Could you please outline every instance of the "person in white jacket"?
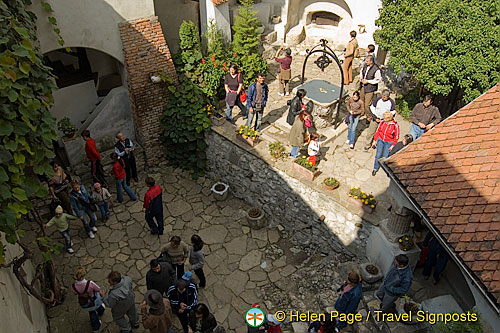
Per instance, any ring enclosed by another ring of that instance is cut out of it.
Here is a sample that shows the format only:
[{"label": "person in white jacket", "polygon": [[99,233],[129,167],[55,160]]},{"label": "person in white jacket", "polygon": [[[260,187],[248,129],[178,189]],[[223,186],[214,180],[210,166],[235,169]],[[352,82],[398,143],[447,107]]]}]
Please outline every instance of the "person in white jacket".
[{"label": "person in white jacket", "polygon": [[309,157],[308,160],[313,164],[311,165],[315,165],[317,161],[317,155],[319,154],[320,146],[319,139],[319,135],[316,133],[311,133],[310,136],[308,147],[308,153]]}]

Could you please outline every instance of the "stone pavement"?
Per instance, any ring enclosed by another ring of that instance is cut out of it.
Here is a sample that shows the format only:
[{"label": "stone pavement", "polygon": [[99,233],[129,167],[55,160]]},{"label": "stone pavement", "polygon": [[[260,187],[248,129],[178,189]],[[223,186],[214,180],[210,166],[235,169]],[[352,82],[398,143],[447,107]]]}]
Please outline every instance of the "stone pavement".
[{"label": "stone pavement", "polygon": [[[199,291],[199,301],[207,304],[219,323],[232,332],[246,332],[242,314],[254,303],[260,303],[265,311],[287,310],[322,311],[328,306],[332,306],[337,296],[336,290],[350,270],[356,268],[358,260],[339,252],[323,254],[319,250],[312,256],[310,249],[290,243],[290,235],[281,224],[274,229],[250,230],[244,217],[244,211],[249,208],[244,202],[229,195],[226,201],[215,201],[210,192],[211,181],[202,177],[194,182],[187,173],[162,165],[153,176],[164,190],[165,234],[159,237],[151,235],[145,222],[141,201],[123,203],[112,206],[112,215],[106,223],[98,222],[96,239],[92,240],[87,237],[80,222],[72,222],[71,233],[75,252],[72,256],[64,252],[54,256],[64,286],[69,289],[62,305],[49,309],[50,333],[91,332],[88,315],[80,309],[70,289],[75,269],[82,264],[87,270],[89,279],[94,280],[103,290],[110,290],[105,277],[113,269],[134,279],[137,307],[141,303],[146,290],[145,281],[149,260],[158,256],[160,247],[166,244],[171,235],[178,235],[187,242],[193,233],[198,233],[205,242],[207,287]],[[107,310],[103,318],[102,332],[118,332],[117,326],[112,322],[111,313]],[[131,186],[141,199],[147,189],[141,182]],[[34,239],[34,234],[29,223],[25,222],[22,226],[27,232],[27,240]],[[52,237],[59,242],[63,241],[58,231],[50,229]],[[290,332],[291,323],[285,323],[284,330]],[[181,326],[175,318],[177,333]],[[135,332],[146,332],[142,327]]]}]

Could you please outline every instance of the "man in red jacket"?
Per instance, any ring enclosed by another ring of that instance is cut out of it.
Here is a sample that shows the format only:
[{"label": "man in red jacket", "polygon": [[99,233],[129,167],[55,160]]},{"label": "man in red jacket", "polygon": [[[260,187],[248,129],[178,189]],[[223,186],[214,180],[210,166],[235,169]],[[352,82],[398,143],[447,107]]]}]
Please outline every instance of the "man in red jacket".
[{"label": "man in red jacket", "polygon": [[[144,197],[145,219],[151,229],[151,233],[154,234],[162,235],[164,230],[163,215],[162,195],[162,191],[161,187],[155,184],[155,180],[151,177],[147,177],[145,181],[149,188]],[[155,224],[153,218],[157,219]]]},{"label": "man in red jacket", "polygon": [[104,175],[104,171],[101,162],[101,158],[100,154],[97,149],[96,145],[95,140],[90,137],[90,130],[84,130],[80,133],[85,142],[85,151],[88,158],[91,162],[91,172],[93,179],[93,183],[99,182],[103,187],[108,188],[108,186]]}]

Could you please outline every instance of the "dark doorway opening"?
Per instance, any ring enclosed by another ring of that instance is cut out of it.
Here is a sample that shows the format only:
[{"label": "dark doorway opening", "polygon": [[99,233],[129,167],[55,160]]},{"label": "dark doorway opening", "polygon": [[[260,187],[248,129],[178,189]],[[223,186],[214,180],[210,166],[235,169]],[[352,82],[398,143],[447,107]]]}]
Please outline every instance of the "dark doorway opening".
[{"label": "dark doorway opening", "polygon": [[312,23],[319,25],[329,25],[337,27],[338,26],[341,19],[341,17],[333,13],[324,11],[320,11],[312,14],[311,20],[311,24]]}]

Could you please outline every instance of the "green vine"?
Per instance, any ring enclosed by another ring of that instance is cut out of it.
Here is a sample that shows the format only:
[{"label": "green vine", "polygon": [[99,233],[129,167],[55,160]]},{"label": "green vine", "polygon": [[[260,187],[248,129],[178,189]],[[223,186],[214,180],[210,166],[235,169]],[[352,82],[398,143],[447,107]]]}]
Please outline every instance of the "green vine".
[{"label": "green vine", "polygon": [[[48,21],[53,27],[53,31],[57,34],[58,38],[58,43],[60,46],[64,46],[65,42],[61,35],[61,32],[58,26],[56,18],[52,16],[48,16]],[[50,4],[46,1],[40,0],[40,4],[45,11],[50,14],[54,12]],[[66,51],[70,51],[69,47],[68,49],[67,47]]]},{"label": "green vine", "polygon": [[204,175],[204,171],[206,166],[206,155],[205,150],[207,145],[205,141],[205,133],[210,130],[211,122],[209,116],[209,112],[212,108],[207,105],[207,99],[203,92],[191,81],[187,78],[181,76],[181,82],[179,86],[169,85],[168,88],[171,94],[166,105],[162,121],[164,132],[163,141],[165,145],[167,154],[167,158],[172,165],[189,171],[194,179]]},{"label": "green vine", "polygon": [[[55,156],[52,150],[52,140],[56,140],[58,136],[55,130],[55,118],[48,112],[53,100],[52,91],[56,88],[52,80],[51,69],[42,64],[42,56],[36,46],[35,15],[24,8],[32,1],[26,0],[10,0],[6,3],[0,0],[0,140],[0,233],[4,234],[6,241],[14,245],[24,233],[17,227],[17,220],[33,208],[31,197],[47,197],[48,191],[40,182],[37,175],[53,176],[53,171],[49,164],[49,159]],[[4,264],[4,244],[0,243],[0,263]]]}]

